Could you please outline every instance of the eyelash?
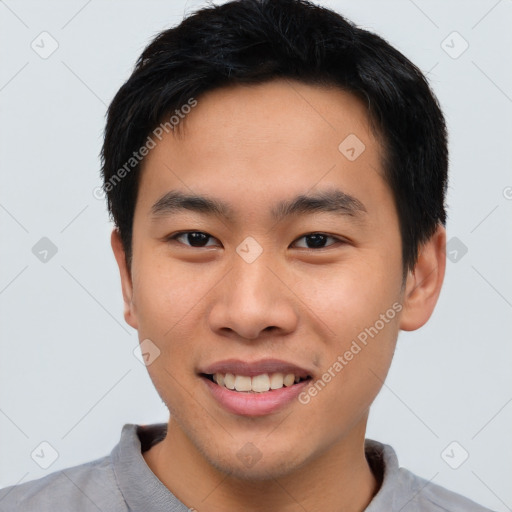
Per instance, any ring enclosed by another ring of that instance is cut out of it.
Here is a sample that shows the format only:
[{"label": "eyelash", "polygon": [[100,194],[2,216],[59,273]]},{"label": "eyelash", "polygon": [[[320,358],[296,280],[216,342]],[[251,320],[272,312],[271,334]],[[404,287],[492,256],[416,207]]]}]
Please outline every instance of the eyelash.
[{"label": "eyelash", "polygon": [[[301,249],[305,249],[311,251],[317,251],[331,247],[339,243],[343,244],[347,243],[347,241],[337,237],[320,232],[312,232],[304,234],[295,240],[296,241],[312,235],[320,235],[335,240],[335,243],[325,247],[315,248],[302,247]],[[168,242],[176,240],[180,237],[192,233],[196,233],[205,235],[209,238],[212,239],[216,238],[207,233],[199,231],[183,231],[169,236],[164,239]],[[196,247],[191,245],[183,244],[187,247],[201,249],[206,248],[212,246]]]}]

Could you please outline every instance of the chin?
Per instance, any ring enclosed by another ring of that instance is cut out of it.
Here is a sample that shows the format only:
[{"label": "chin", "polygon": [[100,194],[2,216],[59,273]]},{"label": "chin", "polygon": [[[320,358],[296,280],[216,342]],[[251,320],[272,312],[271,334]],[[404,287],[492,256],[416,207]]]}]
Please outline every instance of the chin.
[{"label": "chin", "polygon": [[229,461],[214,459],[210,461],[215,468],[221,472],[229,475],[231,478],[246,481],[269,481],[287,476],[294,471],[298,467],[290,460],[285,461],[265,460],[264,456],[253,465],[245,465],[236,458]]},{"label": "chin", "polygon": [[228,446],[221,457],[218,453],[203,453],[203,457],[217,470],[235,479],[250,481],[267,481],[284,477],[292,473],[300,467],[304,462],[303,457],[299,461],[296,454],[301,450],[291,450],[286,452],[281,449],[275,449],[271,446],[267,446],[260,451],[252,442],[247,442],[238,450],[234,450]]}]

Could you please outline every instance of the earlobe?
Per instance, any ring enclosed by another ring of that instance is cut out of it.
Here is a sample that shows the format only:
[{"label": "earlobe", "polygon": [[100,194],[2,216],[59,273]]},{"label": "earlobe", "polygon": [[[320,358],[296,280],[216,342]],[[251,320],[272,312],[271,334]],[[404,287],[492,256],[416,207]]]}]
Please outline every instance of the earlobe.
[{"label": "earlobe", "polygon": [[400,329],[407,331],[416,330],[425,324],[431,316],[439,296],[444,278],[446,263],[446,232],[444,227],[439,225],[433,236],[420,247],[418,258],[413,270],[408,272],[403,299],[403,308],[400,320]]},{"label": "earlobe", "polygon": [[138,323],[136,317],[133,301],[133,287],[130,269],[128,267],[126,260],[126,256],[119,231],[117,229],[113,229],[111,236],[111,245],[119,269],[121,282],[124,306],[124,317],[126,322],[135,329],[138,329]]}]

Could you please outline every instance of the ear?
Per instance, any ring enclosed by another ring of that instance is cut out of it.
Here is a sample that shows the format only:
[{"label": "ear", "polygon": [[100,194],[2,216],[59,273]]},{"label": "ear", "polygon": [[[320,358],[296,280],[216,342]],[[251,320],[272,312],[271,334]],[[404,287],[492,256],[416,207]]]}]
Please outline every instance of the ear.
[{"label": "ear", "polygon": [[126,261],[126,256],[118,229],[113,229],[111,236],[111,244],[113,252],[119,268],[124,305],[124,317],[126,322],[135,329],[138,329],[138,324],[132,297],[133,299],[133,289],[131,273]]},{"label": "ear", "polygon": [[446,263],[446,230],[440,224],[433,236],[420,247],[418,258],[413,270],[408,272],[403,299],[403,308],[400,320],[400,329],[407,331],[416,330],[425,324],[431,316],[439,296],[444,278]]}]

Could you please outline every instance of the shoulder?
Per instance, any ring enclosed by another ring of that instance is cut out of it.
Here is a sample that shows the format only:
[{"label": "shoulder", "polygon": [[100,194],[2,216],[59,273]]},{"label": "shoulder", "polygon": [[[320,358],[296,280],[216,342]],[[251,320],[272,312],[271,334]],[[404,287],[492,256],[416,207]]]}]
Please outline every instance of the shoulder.
[{"label": "shoulder", "polygon": [[82,512],[105,510],[112,512],[126,512],[127,508],[117,485],[110,455],[89,462],[57,471],[39,479],[0,489],[0,512],[42,512],[71,509]]},{"label": "shoulder", "polygon": [[455,512],[492,512],[492,511],[461,495],[432,482],[418,476],[406,469],[400,467],[398,478],[399,485],[408,491],[403,494],[409,502],[405,504],[403,512],[431,512],[440,512],[444,511]]},{"label": "shoulder", "polygon": [[461,495],[416,475],[407,469],[399,467],[398,460],[392,447],[372,440],[366,440],[366,455],[374,473],[379,476],[382,483],[378,492],[366,510],[366,512],[377,512],[384,510],[407,512],[493,512]]}]

